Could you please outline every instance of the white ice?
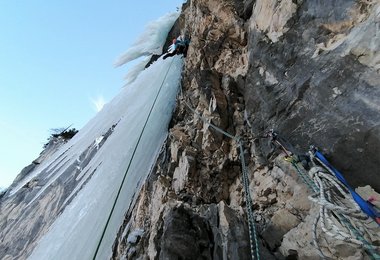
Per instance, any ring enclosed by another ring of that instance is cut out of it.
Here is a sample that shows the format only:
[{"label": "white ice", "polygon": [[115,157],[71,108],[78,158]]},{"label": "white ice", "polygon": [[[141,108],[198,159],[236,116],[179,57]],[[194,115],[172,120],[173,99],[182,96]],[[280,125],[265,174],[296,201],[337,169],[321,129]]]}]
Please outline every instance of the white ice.
[{"label": "white ice", "polygon": [[[30,180],[38,177],[42,171],[52,170],[50,180],[43,186],[30,203],[37,200],[51,184],[61,176],[70,165],[81,162],[79,158],[88,148],[97,150],[96,154],[84,168],[75,168],[80,171],[77,177],[78,184],[63,204],[68,204],[36,246],[29,259],[92,259],[98,246],[99,250],[96,259],[110,259],[112,246],[125,214],[155,162],[156,158],[163,143],[166,138],[168,125],[171,118],[180,81],[183,61],[181,57],[177,56],[164,60],[160,59],[139,74],[134,82],[124,88],[111,102],[107,103],[97,115],[67,143],[48,159],[41,163],[35,171],[17,186],[13,187],[9,197],[13,195]],[[178,15],[172,14],[160,19],[158,25],[148,25],[148,31],[159,31],[162,35],[155,35],[151,43],[144,47],[144,51],[135,46],[119,61],[120,65],[148,50],[153,54],[163,43],[167,34]],[[103,238],[100,243],[101,237],[121,186],[121,191]],[[104,144],[100,146],[106,133],[116,124],[112,134],[105,140]],[[146,37],[152,33],[144,33]],[[139,40],[143,44],[143,36]],[[120,185],[125,177],[124,185]]]},{"label": "white ice", "polygon": [[[144,71],[140,75],[132,84],[127,86],[120,94],[104,107],[102,111],[81,130],[67,146],[72,146],[68,154],[74,162],[81,150],[88,146],[116,122],[121,119],[111,135],[100,149],[87,167],[98,167],[89,181],[52,225],[49,231],[40,241],[29,259],[89,259],[93,257],[130,160],[131,164],[124,185],[102,242],[96,259],[109,259],[111,252],[111,248],[126,211],[131,203],[135,192],[140,188],[155,161],[161,146],[166,137],[168,124],[171,118],[179,83],[182,67],[182,60],[179,56],[165,60],[161,59]],[[140,140],[139,138],[153,103],[162,83],[162,90],[153,109],[148,122]],[[133,159],[131,157],[139,139],[139,144]]]},{"label": "white ice", "polygon": [[130,69],[125,77],[126,84],[129,84],[133,82],[141,72],[142,71],[144,70],[146,65],[149,61],[151,58],[151,56],[149,56],[143,59],[131,69]]},{"label": "white ice", "polygon": [[125,64],[130,61],[134,60],[142,56],[149,56],[153,54],[161,54],[164,43],[167,36],[174,23],[178,17],[180,13],[175,11],[174,13],[170,13],[147,25],[145,31],[131,47],[115,62],[115,66],[120,66]]}]

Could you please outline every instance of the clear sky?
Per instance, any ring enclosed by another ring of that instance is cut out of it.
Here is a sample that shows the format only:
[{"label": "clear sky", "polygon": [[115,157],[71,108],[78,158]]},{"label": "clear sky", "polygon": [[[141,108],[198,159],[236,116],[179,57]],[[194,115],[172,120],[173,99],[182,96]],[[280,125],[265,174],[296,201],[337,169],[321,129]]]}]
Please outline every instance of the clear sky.
[{"label": "clear sky", "polygon": [[129,68],[114,68],[113,63],[134,41],[143,30],[146,24],[169,12],[176,11],[184,0],[171,0],[151,1],[110,0],[106,1],[80,0],[51,1],[41,0],[27,1],[13,0],[11,1],[0,1],[0,187],[7,187],[22,169],[37,158],[50,133],[49,129],[70,126],[79,129],[96,114],[96,106],[113,98],[123,85],[123,77]]}]

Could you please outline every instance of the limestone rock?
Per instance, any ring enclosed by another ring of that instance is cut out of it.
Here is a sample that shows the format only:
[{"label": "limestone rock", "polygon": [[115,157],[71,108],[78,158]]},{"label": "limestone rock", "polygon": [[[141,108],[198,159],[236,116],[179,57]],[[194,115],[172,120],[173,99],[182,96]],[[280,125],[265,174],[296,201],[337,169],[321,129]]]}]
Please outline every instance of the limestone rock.
[{"label": "limestone rock", "polygon": [[266,32],[267,36],[273,42],[277,42],[280,36],[281,36],[288,30],[285,26],[288,21],[293,15],[297,9],[297,5],[290,0],[281,1],[275,0],[258,0],[255,5],[253,13],[254,18],[251,22],[251,27],[262,31]]},{"label": "limestone rock", "polygon": [[185,187],[188,177],[189,174],[192,169],[192,167],[194,160],[191,156],[187,156],[185,152],[184,152],[180,159],[178,167],[175,170],[173,176],[173,188],[174,190],[177,194],[182,191]]},{"label": "limestone rock", "polygon": [[[312,242],[313,241],[312,232],[312,224],[318,211],[317,207],[313,207],[310,212],[310,215],[307,216],[304,221],[284,235],[280,250],[280,251],[284,256],[295,255],[300,259],[321,259],[318,255],[315,247]],[[323,253],[330,259],[369,259],[369,257],[364,254],[362,250],[360,250],[358,245],[352,244],[326,236],[319,235],[318,243]]]},{"label": "limestone rock", "polygon": [[213,205],[206,209],[202,210],[204,216],[209,222],[212,229],[214,245],[213,259],[250,259],[249,248],[249,242],[245,239],[248,234],[247,226],[245,220],[223,202],[222,202],[217,205]]},{"label": "limestone rock", "polygon": [[181,207],[172,209],[165,218],[160,248],[161,248],[159,259],[179,259],[177,258],[186,259],[211,259],[211,243],[209,235],[209,228],[206,222],[202,218],[181,206]]},{"label": "limestone rock", "polygon": [[288,211],[284,209],[278,211],[277,210],[271,219],[271,221],[269,225],[265,230],[262,235],[269,245],[270,249],[274,249],[281,244],[281,241],[284,235],[289,231],[298,225],[301,221],[295,216]]},{"label": "limestone rock", "polygon": [[[262,1],[255,2],[253,14],[250,19],[250,30],[248,43],[250,52],[250,65],[245,82],[241,87],[244,94],[248,117],[255,133],[274,128],[293,146],[296,153],[302,153],[308,150],[310,144],[314,144],[321,148],[335,167],[342,171],[348,181],[354,186],[363,186],[371,182],[375,190],[380,190],[380,177],[376,173],[380,167],[378,157],[380,150],[379,105],[375,99],[380,96],[378,66],[378,36],[375,32],[378,28],[379,3],[375,1],[366,3],[352,0],[342,0],[326,2],[314,1],[290,1]],[[314,56],[318,43],[322,43],[326,50]],[[265,72],[269,72],[273,76],[267,77]]]},{"label": "limestone rock", "polygon": [[[168,139],[149,177],[126,212],[125,218],[113,247],[112,259],[250,259],[247,219],[247,204],[241,170],[240,151],[236,141],[211,128],[210,123],[239,138],[243,141],[244,158],[248,167],[249,191],[253,201],[255,223],[259,236],[259,247],[262,259],[319,259],[318,252],[312,242],[312,224],[319,209],[307,199],[311,193],[291,163],[284,160],[284,155],[262,133],[273,128],[278,131],[294,153],[303,155],[311,144],[316,144],[345,176],[353,186],[371,184],[375,190],[380,190],[379,163],[380,145],[379,78],[379,3],[374,1],[338,0],[330,1],[296,0],[193,0],[185,3],[181,14],[168,36],[164,50],[179,33],[191,36],[191,43],[184,64],[181,91],[169,130]],[[88,146],[66,174],[41,195],[40,201],[33,200],[52,172],[42,172],[38,178],[30,178],[17,197],[8,197],[6,192],[0,196],[0,259],[25,259],[39,238],[70,201],[65,195],[79,186],[81,176],[77,175],[76,167],[86,167],[86,162],[96,154],[96,150]],[[317,237],[322,250],[331,259],[367,259],[368,255],[358,246],[332,239],[319,229]],[[359,188],[358,192],[376,204],[379,195],[369,188]],[[18,180],[28,178],[28,173],[51,153],[46,153],[23,171]],[[377,246],[380,242],[375,225],[366,236]]]},{"label": "limestone rock", "polygon": [[364,187],[358,187],[356,190],[357,193],[364,199],[371,202],[374,205],[379,208],[380,208],[380,194],[375,191],[371,186],[367,185]]}]

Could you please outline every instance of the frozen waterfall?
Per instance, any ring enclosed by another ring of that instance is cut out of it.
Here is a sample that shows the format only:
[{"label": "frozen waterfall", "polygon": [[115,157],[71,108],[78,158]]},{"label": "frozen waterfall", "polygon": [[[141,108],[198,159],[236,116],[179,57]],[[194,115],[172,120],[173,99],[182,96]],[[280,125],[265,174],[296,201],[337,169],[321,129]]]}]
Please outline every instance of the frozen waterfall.
[{"label": "frozen waterfall", "polygon": [[[182,58],[178,57],[171,59],[159,60],[142,72],[133,83],[124,88],[122,92],[108,104],[68,143],[52,158],[44,164],[50,167],[55,167],[54,162],[62,166],[51,178],[51,182],[64,172],[65,165],[70,165],[69,161],[80,160],[79,156],[84,148],[90,146],[98,147],[107,131],[113,131],[88,164],[85,169],[81,169],[83,187],[53,224],[34,250],[29,259],[92,259],[99,243],[100,247],[96,259],[108,259],[111,254],[111,248],[126,211],[131,203],[135,192],[139,190],[150,170],[167,135],[168,124],[171,118],[180,79],[182,67]],[[136,145],[137,147],[118,200],[104,235],[104,239],[100,242],[101,237],[109,215]],[[162,90],[159,94],[148,121],[146,121],[161,86]],[[64,152],[66,160],[58,160]],[[145,122],[146,126],[142,133]]]}]

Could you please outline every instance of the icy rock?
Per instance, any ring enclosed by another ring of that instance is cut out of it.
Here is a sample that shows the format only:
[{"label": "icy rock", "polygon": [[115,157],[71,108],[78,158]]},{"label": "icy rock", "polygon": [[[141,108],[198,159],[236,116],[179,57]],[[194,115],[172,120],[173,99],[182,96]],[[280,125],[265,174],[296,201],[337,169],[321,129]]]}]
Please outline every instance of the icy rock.
[{"label": "icy rock", "polygon": [[4,195],[7,191],[8,190],[4,188],[0,188],[0,199],[3,195],[4,197]]},{"label": "icy rock", "polygon": [[128,235],[127,240],[127,242],[131,244],[136,244],[141,237],[144,233],[144,230],[142,229],[137,229],[133,231]]},{"label": "icy rock", "polygon": [[[26,255],[31,259],[54,259],[58,258],[73,259],[83,259],[92,258],[94,253],[93,247],[97,242],[94,238],[99,237],[110,213],[110,206],[114,202],[124,175],[126,180],[117,200],[98,255],[99,259],[105,259],[112,254],[112,245],[129,206],[133,203],[135,196],[149,173],[167,135],[167,130],[174,106],[182,68],[182,59],[173,56],[172,60],[160,60],[140,74],[140,76],[109,103],[68,142],[60,147],[17,183],[12,189],[13,194],[8,197],[2,196],[0,206],[0,224],[1,230],[0,259],[7,253],[18,259],[23,259]],[[107,140],[106,133],[117,124],[117,126]],[[100,149],[96,149],[96,137],[105,136],[102,140],[98,139]],[[156,96],[162,83],[161,95]],[[152,111],[153,101],[157,101]],[[26,184],[29,189],[21,188]],[[28,182],[36,179],[37,183]],[[125,175],[127,167],[130,171]],[[149,114],[151,116],[145,125]],[[10,218],[17,220],[11,222]]]}]

